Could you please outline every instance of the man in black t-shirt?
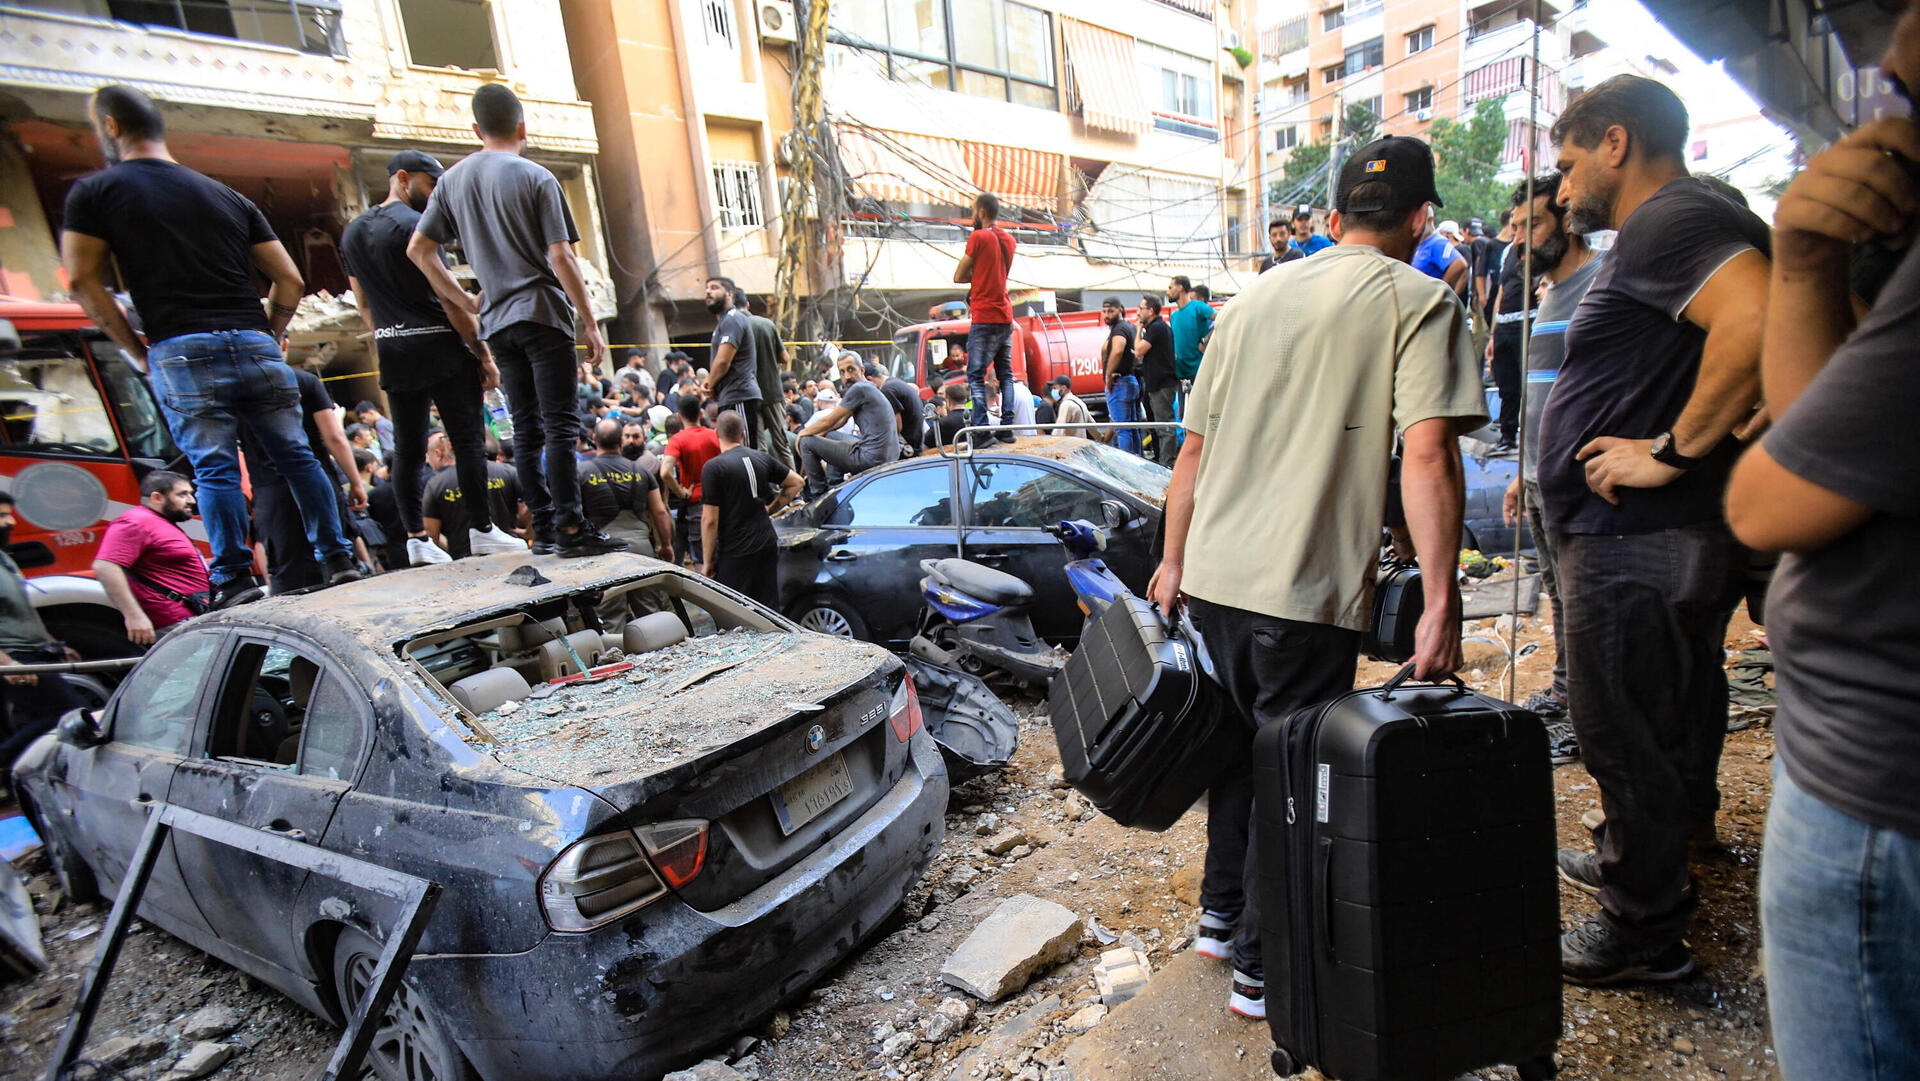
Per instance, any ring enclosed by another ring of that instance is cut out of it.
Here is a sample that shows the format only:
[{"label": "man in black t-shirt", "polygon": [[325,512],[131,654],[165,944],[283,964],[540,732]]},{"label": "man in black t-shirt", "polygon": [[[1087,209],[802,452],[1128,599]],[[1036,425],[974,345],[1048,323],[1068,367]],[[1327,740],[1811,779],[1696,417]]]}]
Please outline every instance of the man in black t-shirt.
[{"label": "man in black t-shirt", "polygon": [[[1145,294],[1135,314],[1139,328],[1134,348],[1140,363],[1139,371],[1143,395],[1147,404],[1147,419],[1157,422],[1175,422],[1179,420],[1176,404],[1179,391],[1179,382],[1174,365],[1174,349],[1171,328],[1161,314],[1163,301],[1157,294]],[[1164,466],[1172,467],[1178,452],[1178,441],[1173,432],[1156,429],[1151,435],[1150,456]]]},{"label": "man in black t-shirt", "polygon": [[1497,273],[1498,283],[1494,304],[1493,329],[1485,354],[1498,390],[1501,405],[1497,420],[1499,437],[1494,449],[1495,454],[1511,453],[1516,449],[1520,413],[1521,361],[1526,336],[1528,313],[1533,306],[1529,295],[1531,286],[1525,279],[1527,258],[1524,245],[1517,240],[1499,252]]},{"label": "man in black t-shirt", "polygon": [[[75,299],[135,365],[146,370],[176,443],[193,466],[197,498],[212,550],[210,604],[217,609],[259,599],[237,453],[239,431],[250,431],[287,480],[308,543],[329,584],[360,578],[326,477],[301,432],[298,388],[278,346],[302,296],[302,277],[259,209],[233,190],[174,161],[165,144],[163,116],[145,95],[127,86],[110,85],[95,91],[88,108],[109,168],[80,179],[68,193],[62,220],[62,260]],[[142,319],[147,341],[144,345],[105,286],[110,263],[116,265]],[[270,281],[271,316],[263,311],[253,278],[255,270]]]},{"label": "man in black t-shirt", "polygon": [[864,364],[863,373],[868,381],[881,390],[894,410],[901,445],[900,456],[904,458],[917,456],[921,450],[925,433],[924,404],[915,385],[897,377],[890,377],[877,363],[869,361]]},{"label": "man in black t-shirt", "polygon": [[931,424],[930,433],[940,446],[950,446],[958,432],[967,426],[969,420],[967,387],[963,380],[944,384],[936,398],[936,417]]},{"label": "man in black t-shirt", "polygon": [[769,517],[800,494],[805,480],[766,454],[742,445],[747,433],[744,419],[735,411],[720,415],[715,430],[723,452],[703,465],[701,480],[703,573],[734,590],[777,610],[779,605],[777,536]]},{"label": "man in black t-shirt", "polygon": [[[266,548],[269,587],[274,595],[324,584],[327,576],[306,542],[303,520],[290,487],[253,431],[242,429],[238,437],[253,496],[252,515],[254,538]],[[354,451],[345,434],[340,417],[320,378],[308,369],[294,368],[304,442],[318,458],[340,521],[351,522],[351,512],[367,508],[367,493],[353,459]]]},{"label": "man in black t-shirt", "polygon": [[1688,113],[1674,93],[1656,81],[1623,74],[1593,87],[1567,108],[1553,128],[1562,176],[1559,198],[1582,220],[1618,228],[1617,241],[1567,326],[1564,360],[1540,423],[1539,477],[1547,527],[1554,535],[1565,612],[1569,715],[1586,764],[1599,788],[1605,820],[1596,837],[1599,852],[1561,851],[1562,877],[1599,897],[1601,912],[1562,936],[1561,968],[1571,982],[1680,979],[1694,966],[1682,937],[1696,892],[1688,890],[1688,839],[1711,837],[1718,804],[1717,771],[1728,711],[1723,642],[1745,561],[1722,516],[1722,494],[1737,444],[1730,434],[1751,416],[1757,400],[1761,327],[1766,326],[1770,233],[1758,218],[1685,173]]},{"label": "man in black t-shirt", "polygon": [[631,551],[673,562],[672,528],[663,495],[653,476],[622,453],[623,424],[606,418],[597,423],[593,432],[597,454],[579,467],[583,513],[590,524],[628,542]]},{"label": "man in black t-shirt", "polygon": [[443,432],[434,432],[428,441],[427,464],[435,470],[426,482],[423,496],[422,521],[431,539],[444,547],[452,558],[488,554],[474,549],[470,546],[471,526],[476,510],[482,510],[495,522],[519,520],[521,501],[518,471],[491,458],[486,463],[485,498],[477,503],[468,499],[448,440]]},{"label": "man in black t-shirt", "polygon": [[[1102,345],[1102,373],[1109,418],[1117,424],[1142,421],[1140,383],[1134,372],[1139,359],[1136,352],[1136,325],[1126,319],[1123,304],[1116,298],[1108,297],[1102,303],[1102,315],[1109,332]],[[1125,452],[1140,454],[1142,445],[1142,433],[1140,429],[1116,428],[1112,432],[1114,445]]]},{"label": "man in black t-shirt", "polygon": [[[443,170],[436,158],[417,150],[403,150],[388,160],[388,199],[357,217],[343,232],[340,251],[353,290],[374,329],[379,381],[393,411],[393,471],[411,565],[447,561],[448,555],[428,539],[421,517],[420,465],[424,462],[431,409],[438,407],[464,488],[478,488],[486,477],[482,391],[498,386],[499,375],[472,313],[461,307],[443,305],[425,276],[407,255],[407,246]],[[468,549],[483,554],[526,549],[524,544],[493,523],[487,507],[477,505],[468,515]]]}]

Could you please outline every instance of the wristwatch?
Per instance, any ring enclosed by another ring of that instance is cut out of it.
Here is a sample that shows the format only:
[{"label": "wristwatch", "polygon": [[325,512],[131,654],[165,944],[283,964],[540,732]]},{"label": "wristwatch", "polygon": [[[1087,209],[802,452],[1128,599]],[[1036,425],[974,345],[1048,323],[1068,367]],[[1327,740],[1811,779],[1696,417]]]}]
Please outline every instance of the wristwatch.
[{"label": "wristwatch", "polygon": [[1683,471],[1688,471],[1703,463],[1704,458],[1685,456],[1678,451],[1673,433],[1669,430],[1655,438],[1650,449],[1650,456],[1658,462]]}]

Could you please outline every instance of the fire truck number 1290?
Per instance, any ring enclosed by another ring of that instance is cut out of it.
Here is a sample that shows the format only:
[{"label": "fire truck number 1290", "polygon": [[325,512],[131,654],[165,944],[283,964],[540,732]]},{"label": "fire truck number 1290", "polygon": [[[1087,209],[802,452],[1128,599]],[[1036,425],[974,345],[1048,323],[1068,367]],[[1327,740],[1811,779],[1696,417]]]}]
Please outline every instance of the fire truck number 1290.
[{"label": "fire truck number 1290", "polygon": [[88,530],[53,533],[51,537],[54,544],[61,547],[81,546],[93,543],[95,539],[95,531]]},{"label": "fire truck number 1290", "polygon": [[1083,357],[1070,359],[1070,371],[1073,376],[1101,375],[1101,365],[1098,357]]}]

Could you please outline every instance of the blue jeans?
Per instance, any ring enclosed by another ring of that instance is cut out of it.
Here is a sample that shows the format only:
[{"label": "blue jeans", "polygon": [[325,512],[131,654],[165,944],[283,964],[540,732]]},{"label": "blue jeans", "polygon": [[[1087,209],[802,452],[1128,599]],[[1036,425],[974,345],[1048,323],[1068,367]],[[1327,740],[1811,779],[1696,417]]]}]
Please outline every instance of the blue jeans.
[{"label": "blue jeans", "polygon": [[1777,759],[1761,867],[1760,911],[1771,1026],[1782,1075],[1789,1081],[1871,1081],[1913,1077],[1920,1061],[1920,918],[1920,839],[1849,817],[1795,785]]},{"label": "blue jeans", "polygon": [[1724,640],[1732,610],[1738,600],[1744,557],[1724,524],[1718,521],[1646,534],[1623,535],[1555,534],[1552,539],[1562,599],[1570,716],[1585,764],[1597,784],[1606,819],[1596,841],[1605,885],[1599,895],[1603,918],[1614,932],[1635,942],[1662,944],[1680,939],[1693,904],[1686,893],[1688,833],[1696,823],[1711,821],[1719,805],[1717,775],[1727,716]]},{"label": "blue jeans", "polygon": [[986,373],[991,366],[1001,386],[1001,424],[1011,424],[1015,411],[1012,382],[1011,349],[1011,324],[976,323],[971,325],[968,337],[966,378],[971,400],[970,427],[988,424]]},{"label": "blue jeans", "polygon": [[215,585],[252,574],[253,552],[249,543],[249,515],[241,487],[238,448],[239,424],[248,426],[292,493],[317,562],[352,553],[340,527],[336,495],[304,435],[296,380],[271,336],[259,331],[219,331],[179,336],[153,343],[148,350],[149,378],[175,440],[193,466],[197,502],[213,548],[210,575]]},{"label": "blue jeans", "polygon": [[[1107,391],[1106,402],[1110,419],[1117,423],[1141,421],[1139,383],[1133,375],[1124,375],[1116,378]],[[1114,442],[1118,449],[1136,454],[1141,453],[1142,433],[1139,429],[1116,429]]]}]

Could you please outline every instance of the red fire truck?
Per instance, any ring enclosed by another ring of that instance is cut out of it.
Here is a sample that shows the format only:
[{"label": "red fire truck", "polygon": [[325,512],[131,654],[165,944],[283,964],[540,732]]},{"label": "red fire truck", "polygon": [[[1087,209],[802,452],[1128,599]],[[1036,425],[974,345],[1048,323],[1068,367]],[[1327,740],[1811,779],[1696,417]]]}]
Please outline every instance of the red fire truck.
[{"label": "red fire truck", "polygon": [[[27,576],[29,595],[51,633],[91,659],[130,655],[136,650],[125,639],[121,618],[93,576],[91,567],[107,524],[139,502],[139,480],[148,472],[163,467],[188,472],[145,377],[131,366],[77,304],[33,302],[0,296],[0,483],[14,498],[16,525],[8,552]],[[207,540],[200,520],[192,519],[183,528],[204,548]]]}]

